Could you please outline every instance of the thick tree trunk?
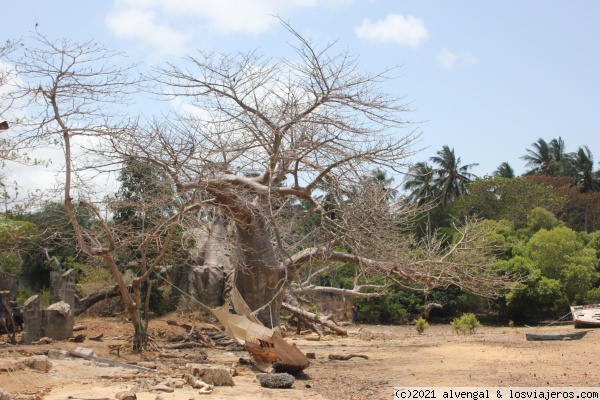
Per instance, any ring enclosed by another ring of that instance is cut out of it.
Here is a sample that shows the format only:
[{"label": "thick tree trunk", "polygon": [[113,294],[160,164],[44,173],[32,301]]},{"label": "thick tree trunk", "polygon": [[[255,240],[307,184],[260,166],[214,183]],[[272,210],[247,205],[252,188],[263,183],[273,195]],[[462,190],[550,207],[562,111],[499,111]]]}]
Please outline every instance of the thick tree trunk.
[{"label": "thick tree trunk", "polygon": [[232,253],[225,227],[221,218],[217,217],[210,226],[196,231],[196,249],[192,250],[190,259],[184,264],[177,266],[173,269],[171,279],[174,285],[179,289],[175,295],[180,298],[179,309],[185,310],[190,298],[194,298],[203,305],[214,308],[223,305],[225,298],[225,290],[228,277],[233,269],[231,253]]},{"label": "thick tree trunk", "polygon": [[289,279],[277,258],[268,231],[266,221],[257,215],[251,222],[243,227],[238,226],[238,240],[243,259],[237,269],[235,283],[239,291],[252,311],[260,310],[257,316],[260,322],[269,327],[278,327],[280,323],[280,313],[284,290],[284,286]]}]

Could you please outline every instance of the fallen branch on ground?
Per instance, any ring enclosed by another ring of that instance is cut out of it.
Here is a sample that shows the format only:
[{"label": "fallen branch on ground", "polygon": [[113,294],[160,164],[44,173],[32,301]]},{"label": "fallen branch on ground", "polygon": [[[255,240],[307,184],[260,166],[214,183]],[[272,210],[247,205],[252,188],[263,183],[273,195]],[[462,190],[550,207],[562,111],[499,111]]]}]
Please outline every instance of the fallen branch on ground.
[{"label": "fallen branch on ground", "polygon": [[364,358],[365,359],[369,359],[369,357],[365,355],[357,354],[344,355],[334,354],[330,354],[328,358],[331,360],[343,360],[345,361],[350,359],[354,357]]}]

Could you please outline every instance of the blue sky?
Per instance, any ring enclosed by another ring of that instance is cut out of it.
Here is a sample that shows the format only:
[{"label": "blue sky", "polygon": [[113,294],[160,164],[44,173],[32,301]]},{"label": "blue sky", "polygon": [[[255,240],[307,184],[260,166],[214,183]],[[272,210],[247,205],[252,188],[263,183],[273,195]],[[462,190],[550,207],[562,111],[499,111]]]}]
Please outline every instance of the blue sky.
[{"label": "blue sky", "polygon": [[257,49],[266,56],[279,57],[291,54],[288,44],[292,39],[273,15],[279,15],[301,33],[320,44],[337,41],[339,47],[359,56],[361,69],[376,72],[388,66],[401,65],[398,78],[385,86],[387,91],[404,96],[413,110],[406,118],[419,123],[415,126],[422,134],[419,146],[424,148],[412,161],[425,161],[444,145],[452,147],[464,163],[480,163],[473,171],[478,176],[490,174],[504,161],[508,161],[519,175],[527,169],[521,155],[540,137],[548,141],[561,135],[570,151],[576,151],[579,146],[588,145],[595,157],[597,170],[600,159],[600,76],[599,72],[600,2],[577,0],[480,1],[446,0],[178,0],[49,1],[4,1],[0,40],[27,36],[37,23],[40,32],[50,38],[67,38],[79,41],[93,39],[115,50],[126,52],[131,61],[141,61],[146,66],[172,62],[198,49],[231,52]]}]

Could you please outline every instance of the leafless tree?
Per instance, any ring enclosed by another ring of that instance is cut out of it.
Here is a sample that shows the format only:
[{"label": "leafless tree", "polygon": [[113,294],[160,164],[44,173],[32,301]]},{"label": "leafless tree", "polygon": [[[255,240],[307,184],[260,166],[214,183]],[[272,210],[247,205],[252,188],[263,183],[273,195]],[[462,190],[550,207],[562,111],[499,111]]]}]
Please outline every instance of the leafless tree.
[{"label": "leafless tree", "polygon": [[[285,295],[293,297],[296,290],[323,291],[311,280],[325,270],[346,262],[357,266],[357,280],[348,294],[362,296],[386,289],[363,278],[376,275],[404,288],[426,291],[451,284],[484,296],[495,296],[510,283],[509,277],[497,276],[491,268],[494,253],[483,231],[470,222],[459,228],[450,248],[437,242],[418,242],[406,231],[416,210],[401,199],[390,200],[389,191],[367,178],[378,168],[401,174],[418,138],[411,123],[403,118],[407,111],[403,98],[385,93],[383,87],[395,72],[395,68],[375,74],[360,72],[357,58],[344,51],[335,53],[335,44],[319,47],[284,24],[296,42],[294,58],[278,60],[262,58],[254,52],[232,55],[202,53],[156,70],[151,78],[163,86],[157,93],[179,99],[190,112],[158,118],[140,124],[117,115],[115,104],[125,103],[138,80],[130,78],[130,67],[119,68],[112,53],[92,43],[52,42],[38,35],[38,47],[30,48],[15,62],[25,80],[18,93],[30,101],[31,117],[21,124],[31,140],[51,145],[57,139],[65,154],[64,201],[82,252],[102,258],[110,268],[135,328],[137,348],[145,343],[145,331],[139,317],[142,302],[139,287],[165,258],[177,226],[187,225],[198,248],[193,261],[202,264],[208,277],[206,291],[222,299],[234,285],[265,325],[278,326]],[[164,170],[164,185],[174,190],[149,201],[98,203],[91,186],[91,174],[121,167],[128,159]],[[155,205],[173,210],[130,234],[116,231],[114,224],[101,214],[104,209],[138,205],[137,212],[147,214]],[[120,245],[132,246],[136,238],[141,273],[134,281],[131,296],[116,260]],[[101,230],[91,231],[79,226],[74,213],[77,206],[91,209]],[[286,301],[285,308],[300,312]]]},{"label": "leafless tree", "polygon": [[[120,167],[113,158],[101,158],[102,154],[92,152],[104,139],[117,137],[124,129],[135,129],[135,120],[129,120],[119,115],[118,106],[124,107],[133,91],[138,90],[139,78],[130,78],[133,66],[119,67],[120,56],[93,42],[78,43],[67,40],[52,41],[40,34],[33,36],[34,44],[13,60],[19,72],[19,80],[14,83],[14,98],[26,103],[28,116],[17,125],[21,140],[40,146],[58,146],[64,150],[64,177],[63,196],[67,214],[74,231],[78,246],[85,255],[101,258],[110,269],[135,329],[134,348],[139,348],[147,344],[147,335],[141,320],[142,301],[140,294],[140,282],[146,282],[153,269],[164,257],[178,220],[177,211],[154,225],[151,232],[144,230],[138,235],[139,245],[144,255],[154,240],[159,242],[159,248],[149,266],[143,263],[140,274],[133,280],[133,295],[129,291],[116,258],[120,240],[127,236],[115,232],[110,222],[102,212],[108,206],[97,201],[105,194],[106,186],[99,191],[93,186],[94,178],[101,172]],[[77,207],[89,208],[94,217],[92,227],[83,227],[77,219]]]},{"label": "leafless tree", "polygon": [[[293,59],[265,59],[253,52],[231,55],[203,52],[156,70],[153,78],[163,85],[161,93],[182,100],[191,112],[147,127],[113,143],[116,151],[124,156],[147,160],[162,168],[168,173],[179,193],[198,200],[198,207],[221,218],[218,226],[226,225],[228,230],[216,252],[227,253],[235,284],[252,310],[257,310],[259,319],[267,325],[278,326],[283,298],[292,283],[307,267],[325,263],[353,263],[361,269],[361,274],[374,273],[387,277],[402,287],[425,290],[453,284],[482,295],[492,296],[507,285],[507,277],[498,277],[490,270],[491,250],[475,244],[471,225],[466,225],[452,247],[418,243],[403,230],[414,211],[402,201],[390,202],[382,191],[364,181],[378,168],[401,173],[418,137],[410,123],[402,117],[408,110],[401,98],[386,93],[381,89],[392,76],[394,69],[375,74],[360,72],[357,58],[344,51],[335,53],[335,44],[319,47],[283,23],[297,43]],[[304,204],[303,219],[315,214],[320,222],[309,231],[299,232],[299,226],[291,224]],[[359,295],[364,289],[357,283],[352,293]],[[328,196],[329,205],[319,199]]]}]

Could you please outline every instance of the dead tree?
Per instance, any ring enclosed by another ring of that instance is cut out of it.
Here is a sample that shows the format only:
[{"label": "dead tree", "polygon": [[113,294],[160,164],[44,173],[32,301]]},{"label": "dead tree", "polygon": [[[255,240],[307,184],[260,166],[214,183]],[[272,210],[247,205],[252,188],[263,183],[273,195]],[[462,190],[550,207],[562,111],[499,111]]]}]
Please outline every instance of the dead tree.
[{"label": "dead tree", "polygon": [[[236,285],[250,307],[265,325],[277,327],[284,294],[302,271],[316,263],[353,263],[366,273],[374,273],[390,278],[393,283],[419,290],[455,285],[479,294],[492,296],[507,285],[508,277],[498,277],[489,269],[493,254],[484,247],[472,246],[471,228],[465,228],[463,237],[450,249],[438,248],[435,243],[417,243],[400,227],[406,227],[416,210],[401,201],[392,202],[380,187],[366,179],[374,170],[383,168],[399,173],[404,170],[406,157],[413,153],[412,144],[418,137],[403,116],[407,109],[400,97],[385,93],[382,88],[395,69],[372,74],[359,71],[357,58],[346,52],[336,53],[333,45],[319,47],[284,24],[296,42],[296,58],[287,60],[263,59],[254,52],[232,55],[200,53],[156,70],[153,78],[163,85],[159,93],[185,101],[197,111],[154,123],[132,133],[128,139],[113,142],[114,150],[124,156],[146,160],[164,169],[181,195],[197,198],[204,215],[221,215],[228,227],[227,248],[234,250],[230,258]],[[318,221],[304,233],[298,232],[310,217]],[[356,286],[353,294],[366,293]],[[211,251],[226,251],[224,246]],[[414,251],[415,246],[424,248],[419,252]]]},{"label": "dead tree", "polygon": [[[139,78],[130,78],[129,73],[134,66],[120,67],[114,60],[120,55],[92,42],[79,43],[68,40],[52,41],[37,33],[33,38],[35,46],[27,47],[12,60],[20,72],[19,80],[15,82],[14,98],[26,103],[31,117],[22,121],[18,127],[21,140],[36,146],[60,146],[64,151],[64,178],[63,195],[65,207],[79,248],[85,255],[102,259],[110,270],[135,330],[133,346],[136,350],[146,345],[146,331],[140,316],[143,304],[140,294],[140,282],[148,282],[148,276],[164,257],[174,230],[180,218],[180,211],[187,211],[185,202],[179,202],[179,209],[153,226],[152,230],[142,232],[138,237],[138,245],[143,249],[153,242],[159,240],[159,248],[151,262],[142,261],[141,275],[134,279],[132,295],[126,284],[115,253],[120,238],[102,212],[108,206],[97,201],[106,195],[101,189],[95,188],[92,177],[113,165],[117,165],[114,159],[101,158],[102,154],[91,150],[108,137],[114,137],[124,130],[135,128],[135,119],[122,118],[114,107],[126,103],[131,93],[138,89]],[[88,208],[93,215],[93,226],[82,226],[77,217],[76,207]]]}]

